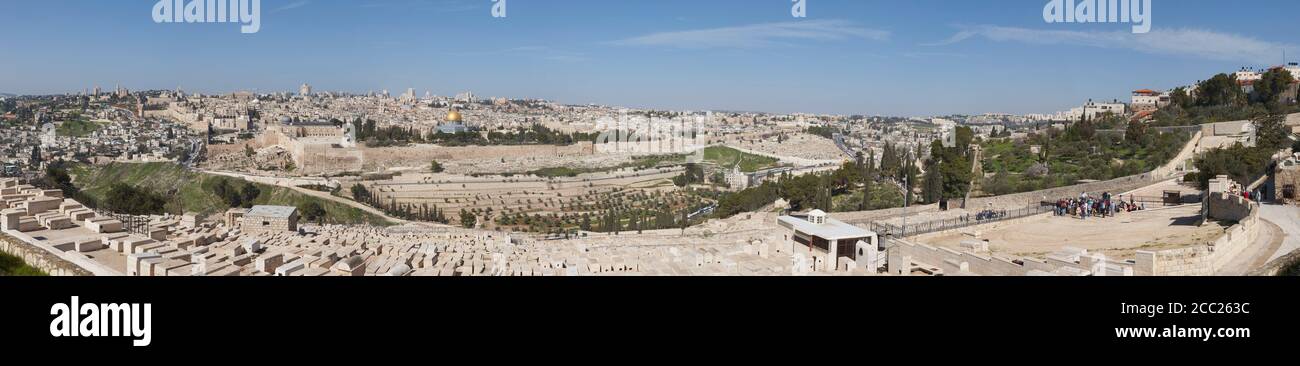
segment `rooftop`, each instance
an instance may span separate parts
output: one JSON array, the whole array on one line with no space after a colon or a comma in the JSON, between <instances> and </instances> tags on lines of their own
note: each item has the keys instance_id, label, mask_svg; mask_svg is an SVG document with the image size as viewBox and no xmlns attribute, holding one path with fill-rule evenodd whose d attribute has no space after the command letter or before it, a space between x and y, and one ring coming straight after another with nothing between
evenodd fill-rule
<instances>
[{"instance_id":1,"label":"rooftop","mask_svg":"<svg viewBox=\"0 0 1300 366\"><path fill-rule=\"evenodd\" d=\"M296 207L278 206L254 206L251 210L247 212L246 216L269 217L287 219L296 211Z\"/></svg>"},{"instance_id":2,"label":"rooftop","mask_svg":"<svg viewBox=\"0 0 1300 366\"><path fill-rule=\"evenodd\" d=\"M799 217L789 216L783 216L778 218L779 223L783 226L828 240L832 240L851 239L869 237L876 235L874 232L830 218L826 218L824 224L815 224L809 221Z\"/></svg>"}]
</instances>

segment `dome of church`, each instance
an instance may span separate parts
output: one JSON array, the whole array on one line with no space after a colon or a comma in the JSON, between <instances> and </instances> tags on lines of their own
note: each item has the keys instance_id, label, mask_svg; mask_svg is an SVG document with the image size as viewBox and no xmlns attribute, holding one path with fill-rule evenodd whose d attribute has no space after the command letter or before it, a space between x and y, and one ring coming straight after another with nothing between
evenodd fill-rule
<instances>
[{"instance_id":1,"label":"dome of church","mask_svg":"<svg viewBox=\"0 0 1300 366\"><path fill-rule=\"evenodd\" d=\"M447 122L462 122L463 118L460 112L456 110L452 109L448 114L446 118Z\"/></svg>"}]
</instances>

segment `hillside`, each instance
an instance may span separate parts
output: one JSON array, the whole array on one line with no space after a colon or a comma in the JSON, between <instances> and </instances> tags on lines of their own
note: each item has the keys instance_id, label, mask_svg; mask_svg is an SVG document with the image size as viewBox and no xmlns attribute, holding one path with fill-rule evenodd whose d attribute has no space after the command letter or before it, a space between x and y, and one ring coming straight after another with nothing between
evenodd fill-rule
<instances>
[{"instance_id":1,"label":"hillside","mask_svg":"<svg viewBox=\"0 0 1300 366\"><path fill-rule=\"evenodd\" d=\"M733 166L738 165L742 172L750 173L779 166L780 161L777 159L743 152L733 148L722 146L712 146L704 149L704 160L706 161L728 169Z\"/></svg>"},{"instance_id":2,"label":"hillside","mask_svg":"<svg viewBox=\"0 0 1300 366\"><path fill-rule=\"evenodd\" d=\"M75 119L73 120L67 121L58 126L56 132L58 136L69 137L84 137L88 136L102 128L101 124L84 119Z\"/></svg>"},{"instance_id":3,"label":"hillside","mask_svg":"<svg viewBox=\"0 0 1300 366\"><path fill-rule=\"evenodd\" d=\"M215 193L212 187L223 181L233 186L241 186L245 183L238 179L191 172L173 163L157 163L137 164L115 163L103 166L79 166L72 170L75 185L86 195L96 200L103 201L114 183L122 183L163 196L167 201L165 208L168 213L178 214L186 212L195 212L205 216L222 213L230 207L228 203ZM251 203L257 205L276 205L300 207L312 202L318 203L325 211L324 222L338 224L363 224L386 225L392 224L382 218L350 206L302 194L291 189L261 184L253 184L262 192Z\"/></svg>"}]
</instances>

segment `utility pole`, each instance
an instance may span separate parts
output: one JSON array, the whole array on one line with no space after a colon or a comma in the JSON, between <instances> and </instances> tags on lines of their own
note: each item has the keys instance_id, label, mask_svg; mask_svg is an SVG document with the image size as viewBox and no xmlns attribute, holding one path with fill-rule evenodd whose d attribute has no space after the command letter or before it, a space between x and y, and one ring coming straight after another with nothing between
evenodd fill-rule
<instances>
[{"instance_id":1,"label":"utility pole","mask_svg":"<svg viewBox=\"0 0 1300 366\"><path fill-rule=\"evenodd\" d=\"M911 190L909 188L909 178L906 174L903 178L904 182L903 186L904 190L903 220L902 225L902 233L900 237L906 237L907 221L908 214L907 212L910 199Z\"/></svg>"}]
</instances>

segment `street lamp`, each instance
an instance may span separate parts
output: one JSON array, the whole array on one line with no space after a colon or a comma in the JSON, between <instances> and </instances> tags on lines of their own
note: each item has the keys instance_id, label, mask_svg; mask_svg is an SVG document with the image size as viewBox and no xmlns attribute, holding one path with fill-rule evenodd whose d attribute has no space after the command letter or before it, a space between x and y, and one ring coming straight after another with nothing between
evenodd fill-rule
<instances>
[{"instance_id":1,"label":"street lamp","mask_svg":"<svg viewBox=\"0 0 1300 366\"><path fill-rule=\"evenodd\" d=\"M910 193L909 184L909 177L905 175L903 181L903 187L904 191L903 194L904 198L903 209L902 233L899 237L905 237L906 233L908 212L907 211L909 203L909 197Z\"/></svg>"}]
</instances>

